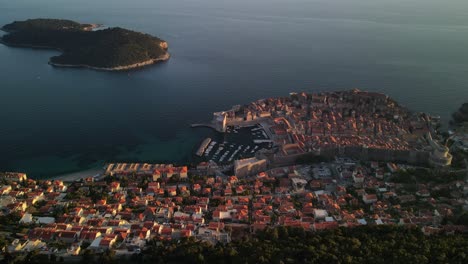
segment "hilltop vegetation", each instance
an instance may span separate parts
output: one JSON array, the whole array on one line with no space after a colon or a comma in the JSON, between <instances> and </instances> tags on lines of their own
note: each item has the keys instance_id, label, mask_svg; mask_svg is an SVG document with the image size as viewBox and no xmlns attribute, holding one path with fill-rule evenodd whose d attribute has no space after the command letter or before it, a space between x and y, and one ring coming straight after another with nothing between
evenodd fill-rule
<instances>
[{"instance_id":1,"label":"hilltop vegetation","mask_svg":"<svg viewBox=\"0 0 468 264\"><path fill-rule=\"evenodd\" d=\"M426 237L419 229L408 229L403 227L380 226L376 227L360 227L313 233L300 229L280 227L261 232L254 237L232 242L226 245L219 244L214 245L204 242L200 243L193 240L187 240L183 242L165 242L161 244L153 244L146 254L148 262L155 263L415 263L465 263L468 259L468 243L467 236L463 235L444 236L444 235Z\"/></svg>"},{"instance_id":2,"label":"hilltop vegetation","mask_svg":"<svg viewBox=\"0 0 468 264\"><path fill-rule=\"evenodd\" d=\"M85 30L93 26L90 24L81 24L77 22L69 20L47 19L30 19L25 21L16 21L7 25L3 26L3 30L9 32L16 31L39 30Z\"/></svg>"},{"instance_id":3,"label":"hilltop vegetation","mask_svg":"<svg viewBox=\"0 0 468 264\"><path fill-rule=\"evenodd\" d=\"M260 232L252 237L248 236L242 239L226 244L219 243L215 245L191 238L178 241L152 241L147 249L141 254L134 254L128 259L117 258L112 252L106 252L100 255L83 254L81 263L218 263L275 263L279 264L290 263L409 263L417 264L428 263L466 263L468 259L468 240L466 235L461 234L425 236L420 229L412 228L384 226L363 227L340 229L314 233L302 229L281 227L273 228Z\"/></svg>"},{"instance_id":4,"label":"hilltop vegetation","mask_svg":"<svg viewBox=\"0 0 468 264\"><path fill-rule=\"evenodd\" d=\"M86 24L80 24L76 22L68 20L44 19L36 19L18 22L14 22L3 27L9 34L3 36L2 40L5 44L15 46L27 46L36 47L53 48L61 50L63 54L51 58L50 63L57 66L87 66L101 69L118 70L139 67L169 58L167 51L167 43L157 37L121 28L109 28L101 30L92 31L92 25Z\"/></svg>"},{"instance_id":5,"label":"hilltop vegetation","mask_svg":"<svg viewBox=\"0 0 468 264\"><path fill-rule=\"evenodd\" d=\"M178 241L151 241L149 247L141 253L135 253L129 256L117 256L114 250L110 250L100 253L94 253L88 249L83 250L80 262L89 264L100 263L234 263L275 263L279 264L292 263L399 263L425 264L432 263L468 263L468 237L463 234L426 236L417 228L412 228L385 226L364 226L353 228L339 229L314 233L301 229L281 227L272 228L227 244L213 244L189 238ZM48 256L33 250L25 256L13 255L7 252L2 263L57 263L56 255Z\"/></svg>"}]
</instances>

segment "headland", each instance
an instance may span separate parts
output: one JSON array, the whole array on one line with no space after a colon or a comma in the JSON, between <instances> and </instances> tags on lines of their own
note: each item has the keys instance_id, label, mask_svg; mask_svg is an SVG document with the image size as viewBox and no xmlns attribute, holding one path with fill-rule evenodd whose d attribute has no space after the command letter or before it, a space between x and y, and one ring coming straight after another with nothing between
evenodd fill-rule
<instances>
[{"instance_id":1,"label":"headland","mask_svg":"<svg viewBox=\"0 0 468 264\"><path fill-rule=\"evenodd\" d=\"M270 161L279 165L294 164L297 160L311 155L332 158L336 156L344 156L364 160L374 160L390 162L405 162L413 164L428 164L441 167L450 165L452 158L448 148L437 142L433 138L438 120L425 113L414 113L403 107L385 94L355 90L308 94L304 92L300 93L291 93L289 97L261 99L244 106L238 105L229 110L215 113L210 125L218 131L224 133L232 126L250 126L259 124L265 130L267 137L277 149L269 155Z\"/></svg>"}]
</instances>

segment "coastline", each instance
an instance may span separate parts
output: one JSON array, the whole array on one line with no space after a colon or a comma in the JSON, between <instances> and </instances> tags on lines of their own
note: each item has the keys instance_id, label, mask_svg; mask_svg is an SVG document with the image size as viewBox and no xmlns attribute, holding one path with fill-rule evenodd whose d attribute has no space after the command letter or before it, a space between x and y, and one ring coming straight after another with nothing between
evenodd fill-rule
<instances>
[{"instance_id":1,"label":"coastline","mask_svg":"<svg viewBox=\"0 0 468 264\"><path fill-rule=\"evenodd\" d=\"M59 180L67 182L70 182L82 179L89 177L92 177L96 175L100 174L104 172L104 170L100 168L92 168L94 169L89 169L87 170L69 173L64 174L48 178L50 180Z\"/></svg>"},{"instance_id":2,"label":"coastline","mask_svg":"<svg viewBox=\"0 0 468 264\"><path fill-rule=\"evenodd\" d=\"M166 52L163 56L160 57L155 59L151 59L146 61L133 64L108 68L104 67L98 67L82 64L64 64L56 63L49 61L48 63L53 66L55 67L72 68L86 68L94 70L103 71L123 71L135 69L140 68L151 65L156 63L165 61L169 60L170 56L170 54Z\"/></svg>"}]
</instances>

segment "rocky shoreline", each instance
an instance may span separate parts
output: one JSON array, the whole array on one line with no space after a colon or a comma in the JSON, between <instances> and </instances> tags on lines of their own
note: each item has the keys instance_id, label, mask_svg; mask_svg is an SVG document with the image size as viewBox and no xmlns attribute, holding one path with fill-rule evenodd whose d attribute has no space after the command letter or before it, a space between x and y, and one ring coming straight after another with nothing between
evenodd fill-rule
<instances>
[{"instance_id":1,"label":"rocky shoreline","mask_svg":"<svg viewBox=\"0 0 468 264\"><path fill-rule=\"evenodd\" d=\"M158 62L161 62L169 60L171 54L167 53L166 54L156 59L153 59L129 65L120 66L108 68L106 67L97 67L88 65L78 64L80 65L70 64L64 64L54 63L50 61L49 60L49 64L55 67L72 68L86 68L94 70L103 71L125 71L140 68L154 64Z\"/></svg>"}]
</instances>

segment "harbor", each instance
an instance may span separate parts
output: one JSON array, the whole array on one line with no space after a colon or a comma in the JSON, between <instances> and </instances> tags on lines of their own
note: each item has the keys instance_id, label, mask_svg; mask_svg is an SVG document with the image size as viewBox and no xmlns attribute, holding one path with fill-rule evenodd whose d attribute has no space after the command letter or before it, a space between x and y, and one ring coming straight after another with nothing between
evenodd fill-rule
<instances>
[{"instance_id":1,"label":"harbor","mask_svg":"<svg viewBox=\"0 0 468 264\"><path fill-rule=\"evenodd\" d=\"M200 144L194 155L196 159L215 162L219 164L226 164L231 163L237 159L247 158L255 156L256 152L262 149L269 149L272 147L272 143L270 139L262 126L257 124L250 126L243 127L237 126L227 126L225 133L219 133L216 138L205 138Z\"/></svg>"}]
</instances>

